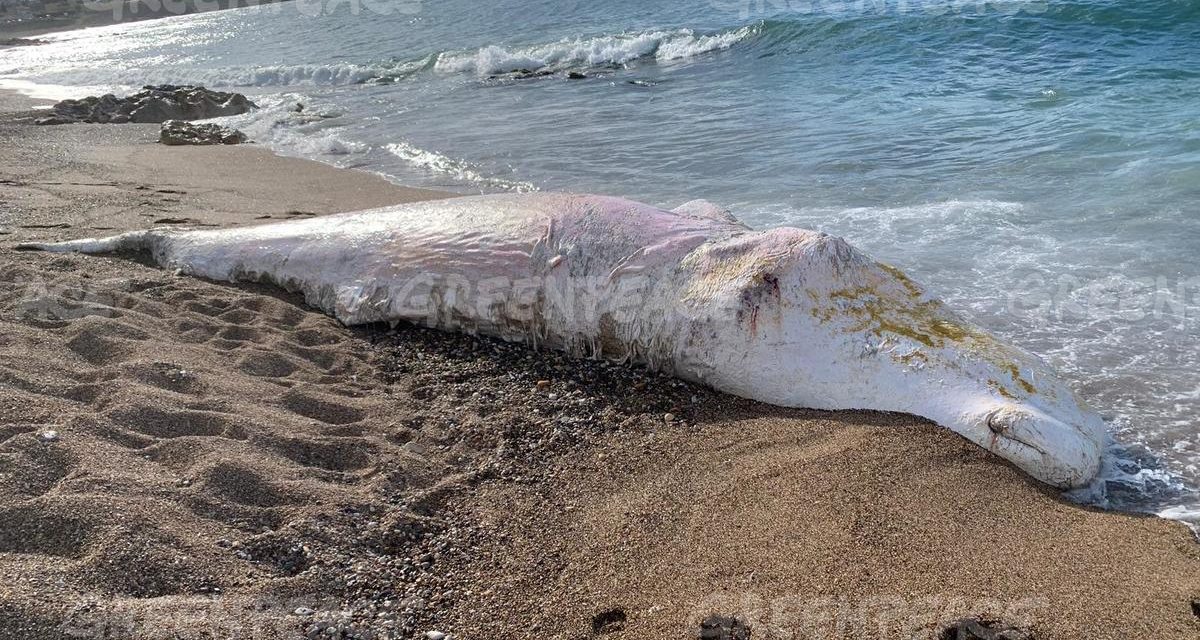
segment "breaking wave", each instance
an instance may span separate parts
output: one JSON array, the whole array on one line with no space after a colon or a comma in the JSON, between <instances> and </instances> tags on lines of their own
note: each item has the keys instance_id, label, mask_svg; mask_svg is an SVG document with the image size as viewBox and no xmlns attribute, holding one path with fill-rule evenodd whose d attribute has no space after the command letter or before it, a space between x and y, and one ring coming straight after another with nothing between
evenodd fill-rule
<instances>
[{"instance_id":1,"label":"breaking wave","mask_svg":"<svg viewBox=\"0 0 1200 640\"><path fill-rule=\"evenodd\" d=\"M471 52L441 54L433 68L444 73L475 73L481 75L504 73L519 70L544 70L555 71L575 67L617 66L641 59L653 59L661 61L679 60L729 48L760 31L758 24L708 35L700 35L689 29L609 35L586 38L565 39L553 43L514 48L507 48L493 45Z\"/></svg>"},{"instance_id":2,"label":"breaking wave","mask_svg":"<svg viewBox=\"0 0 1200 640\"><path fill-rule=\"evenodd\" d=\"M319 86L360 84L382 78L400 78L416 72L423 66L422 61L412 62L391 62L371 64L282 65L234 69L216 70L201 80L212 85L252 87L310 85Z\"/></svg>"}]
</instances>

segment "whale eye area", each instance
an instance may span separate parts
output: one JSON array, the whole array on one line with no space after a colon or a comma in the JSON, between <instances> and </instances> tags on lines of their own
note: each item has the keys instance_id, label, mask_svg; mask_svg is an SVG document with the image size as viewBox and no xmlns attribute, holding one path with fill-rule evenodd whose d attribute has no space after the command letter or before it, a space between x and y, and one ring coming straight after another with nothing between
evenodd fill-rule
<instances>
[{"instance_id":1,"label":"whale eye area","mask_svg":"<svg viewBox=\"0 0 1200 640\"><path fill-rule=\"evenodd\" d=\"M1007 425L1002 419L999 414L994 412L987 417L987 427L994 433L1000 435L1005 433L1008 429Z\"/></svg>"}]
</instances>

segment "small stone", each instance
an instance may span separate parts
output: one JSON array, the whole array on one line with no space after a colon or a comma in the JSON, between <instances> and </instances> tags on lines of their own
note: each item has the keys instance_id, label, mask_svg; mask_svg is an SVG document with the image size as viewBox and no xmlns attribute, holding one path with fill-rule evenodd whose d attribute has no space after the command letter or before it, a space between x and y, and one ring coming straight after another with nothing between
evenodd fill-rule
<instances>
[{"instance_id":1,"label":"small stone","mask_svg":"<svg viewBox=\"0 0 1200 640\"><path fill-rule=\"evenodd\" d=\"M172 146L187 145L241 144L247 142L247 137L242 132L214 124L194 124L179 120L168 120L161 126L159 143Z\"/></svg>"},{"instance_id":2,"label":"small stone","mask_svg":"<svg viewBox=\"0 0 1200 640\"><path fill-rule=\"evenodd\" d=\"M307 607L302 606L298 607L294 610L294 615L305 616L311 616L316 612L312 609Z\"/></svg>"},{"instance_id":3,"label":"small stone","mask_svg":"<svg viewBox=\"0 0 1200 640\"><path fill-rule=\"evenodd\" d=\"M71 124L76 122L76 120L61 116L47 116L35 120L35 125L56 125Z\"/></svg>"},{"instance_id":4,"label":"small stone","mask_svg":"<svg viewBox=\"0 0 1200 640\"><path fill-rule=\"evenodd\" d=\"M447 634L436 630L430 630L425 633L426 640L443 640L447 638Z\"/></svg>"},{"instance_id":5,"label":"small stone","mask_svg":"<svg viewBox=\"0 0 1200 640\"><path fill-rule=\"evenodd\" d=\"M595 615L592 620L592 629L593 635L607 634L623 630L627 620L627 616L623 608L618 607L606 610Z\"/></svg>"},{"instance_id":6,"label":"small stone","mask_svg":"<svg viewBox=\"0 0 1200 640\"><path fill-rule=\"evenodd\" d=\"M674 422L676 418L675 414L667 412L663 417L665 422Z\"/></svg>"},{"instance_id":7,"label":"small stone","mask_svg":"<svg viewBox=\"0 0 1200 640\"><path fill-rule=\"evenodd\" d=\"M707 618L701 622L698 636L699 640L750 640L750 627L736 618L713 615Z\"/></svg>"},{"instance_id":8,"label":"small stone","mask_svg":"<svg viewBox=\"0 0 1200 640\"><path fill-rule=\"evenodd\" d=\"M545 390L549 388L551 384L551 380L538 380L536 384L538 390Z\"/></svg>"},{"instance_id":9,"label":"small stone","mask_svg":"<svg viewBox=\"0 0 1200 640\"><path fill-rule=\"evenodd\" d=\"M48 430L39 434L39 439L43 442L47 443L57 441L60 437L58 432L54 430Z\"/></svg>"}]
</instances>

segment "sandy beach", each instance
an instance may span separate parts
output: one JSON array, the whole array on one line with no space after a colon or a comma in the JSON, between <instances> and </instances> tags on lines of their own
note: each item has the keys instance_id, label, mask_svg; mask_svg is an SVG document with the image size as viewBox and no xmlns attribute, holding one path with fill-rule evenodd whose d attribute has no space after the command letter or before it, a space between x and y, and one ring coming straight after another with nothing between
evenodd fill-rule
<instances>
[{"instance_id":1,"label":"sandy beach","mask_svg":"<svg viewBox=\"0 0 1200 640\"><path fill-rule=\"evenodd\" d=\"M2 92L0 102L0 577L1 638L422 638L434 630L456 639L560 638L1194 638L1200 635L1200 544L1180 522L1079 507L947 430L907 415L785 410L741 400L637 369L574 359L498 342L404 326L348 329L276 289L193 280L129 260L13 251L17 242L85 237L156 225L230 226L355 210L454 194L400 187L371 174L273 155L263 147L163 147L153 125L32 126L32 100Z\"/></svg>"}]
</instances>

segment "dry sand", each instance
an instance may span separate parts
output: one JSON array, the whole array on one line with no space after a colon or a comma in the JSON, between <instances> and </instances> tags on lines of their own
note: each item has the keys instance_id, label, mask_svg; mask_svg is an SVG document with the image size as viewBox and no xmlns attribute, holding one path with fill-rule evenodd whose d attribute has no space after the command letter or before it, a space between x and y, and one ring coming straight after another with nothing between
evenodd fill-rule
<instances>
[{"instance_id":1,"label":"dry sand","mask_svg":"<svg viewBox=\"0 0 1200 640\"><path fill-rule=\"evenodd\" d=\"M0 121L0 630L1 638L417 638L436 628L457 638L695 638L707 618L717 638L877 638L938 637L957 618L998 621L1021 630L998 634L976 626L977 638L1200 638L1200 546L1178 522L1077 508L951 433L909 416L776 410L626 367L576 361L511 345L411 328L349 330L276 291L189 279L122 259L13 252L16 242L92 235L158 224L233 225L376 206L445 194L397 187L370 175L272 155L262 148L167 148L154 145L155 128L131 125L30 126L19 112L29 101L3 94Z\"/></svg>"}]
</instances>

